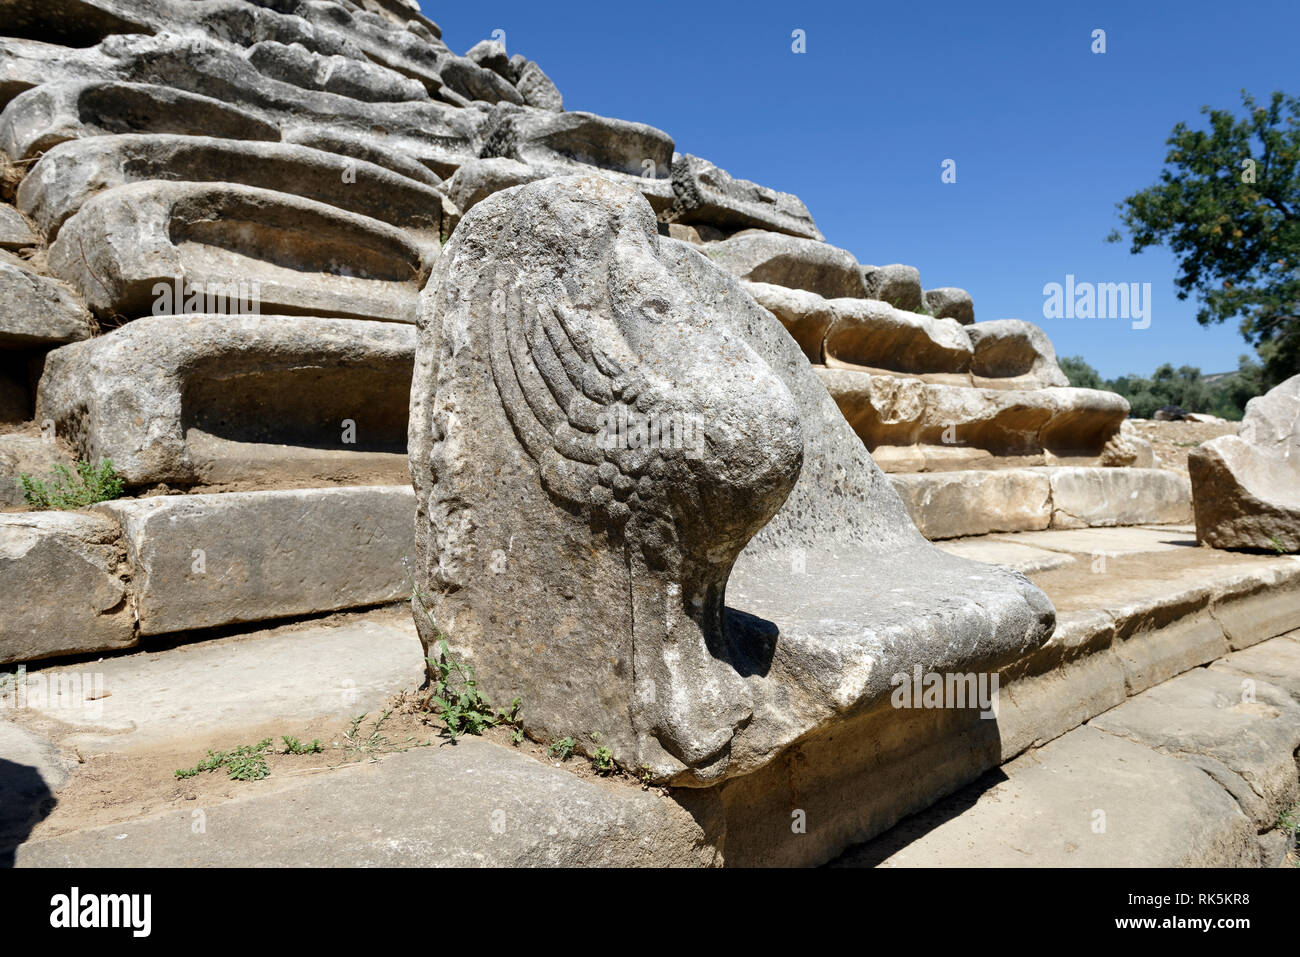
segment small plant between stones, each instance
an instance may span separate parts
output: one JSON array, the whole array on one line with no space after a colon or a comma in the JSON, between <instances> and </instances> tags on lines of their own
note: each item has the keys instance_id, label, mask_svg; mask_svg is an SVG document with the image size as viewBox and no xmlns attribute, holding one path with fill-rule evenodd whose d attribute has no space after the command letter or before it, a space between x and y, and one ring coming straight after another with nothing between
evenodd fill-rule
<instances>
[{"instance_id":1,"label":"small plant between stones","mask_svg":"<svg viewBox=\"0 0 1300 957\"><path fill-rule=\"evenodd\" d=\"M124 482L116 472L111 460L106 459L97 467L81 459L76 464L76 473L61 463L54 465L54 474L43 480L24 473L20 474L19 481L26 503L33 508L67 510L118 498L123 494Z\"/></svg>"},{"instance_id":2,"label":"small plant between stones","mask_svg":"<svg viewBox=\"0 0 1300 957\"><path fill-rule=\"evenodd\" d=\"M384 725L393 713L391 707L374 720L368 733L362 726L369 713L364 713L353 718L348 729L344 734L344 741L342 747L344 761L358 761L366 759L377 761L382 754L404 752L415 746L416 739L412 737L401 743L391 741L383 732Z\"/></svg>"},{"instance_id":3,"label":"small plant between stones","mask_svg":"<svg viewBox=\"0 0 1300 957\"><path fill-rule=\"evenodd\" d=\"M178 769L174 772L177 779L193 778L203 772L217 771L220 767L227 769L230 780L251 781L260 780L269 776L270 770L265 757L271 746L271 739L267 738L254 745L239 746L230 751L216 752L209 750L205 759L192 768Z\"/></svg>"},{"instance_id":4,"label":"small plant between stones","mask_svg":"<svg viewBox=\"0 0 1300 957\"><path fill-rule=\"evenodd\" d=\"M479 690L474 667L451 656L445 637L438 642L439 657L426 659L433 672L433 688L428 699L430 704L436 705L447 735L453 740L462 735L480 735L489 728L503 726L511 728L512 743L519 744L524 740L519 714L521 700L515 697L509 711L496 710Z\"/></svg>"}]
</instances>

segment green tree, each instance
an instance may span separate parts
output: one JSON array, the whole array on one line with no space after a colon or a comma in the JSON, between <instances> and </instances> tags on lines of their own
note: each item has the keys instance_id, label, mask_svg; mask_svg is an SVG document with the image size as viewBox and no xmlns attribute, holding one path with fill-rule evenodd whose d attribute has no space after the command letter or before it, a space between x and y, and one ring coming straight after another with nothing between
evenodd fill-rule
<instances>
[{"instance_id":1,"label":"green tree","mask_svg":"<svg viewBox=\"0 0 1300 957\"><path fill-rule=\"evenodd\" d=\"M1080 388L1101 389L1105 387L1099 372L1085 361L1082 356L1060 357L1058 364L1061 370L1067 376L1070 386Z\"/></svg>"},{"instance_id":2,"label":"green tree","mask_svg":"<svg viewBox=\"0 0 1300 957\"><path fill-rule=\"evenodd\" d=\"M1203 106L1210 129L1194 130L1179 122L1167 140L1169 151L1158 183L1129 197L1118 205L1122 221L1131 234L1131 252L1136 254L1151 246L1166 245L1178 256L1180 272L1175 281L1180 300L1195 294L1200 302L1196 318L1203 326L1239 317L1241 332L1265 360L1268 381L1276 382L1300 372L1300 99L1275 91L1265 107L1243 91L1244 117ZM1107 240L1121 241L1118 229Z\"/></svg>"}]
</instances>

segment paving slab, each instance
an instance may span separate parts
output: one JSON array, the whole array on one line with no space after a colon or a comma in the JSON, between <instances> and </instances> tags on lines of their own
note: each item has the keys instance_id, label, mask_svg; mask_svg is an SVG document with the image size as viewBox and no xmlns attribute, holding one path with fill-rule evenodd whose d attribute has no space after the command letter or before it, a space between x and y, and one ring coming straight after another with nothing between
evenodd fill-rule
<instances>
[{"instance_id":1,"label":"paving slab","mask_svg":"<svg viewBox=\"0 0 1300 957\"><path fill-rule=\"evenodd\" d=\"M417 749L306 778L291 789L239 798L204 809L204 827L197 834L190 808L24 844L15 851L19 867L310 866L316 867L437 866L698 866L715 861L715 846L695 818L673 800L622 781L606 782L583 778L486 740L462 737L457 744Z\"/></svg>"},{"instance_id":2,"label":"paving slab","mask_svg":"<svg viewBox=\"0 0 1300 957\"><path fill-rule=\"evenodd\" d=\"M1000 540L990 537L982 536L977 538L948 540L936 543L937 548L958 556L988 563L1008 566L1024 574L1058 568L1072 564L1078 560L1074 556L1063 554L1056 551L1007 540Z\"/></svg>"},{"instance_id":3,"label":"paving slab","mask_svg":"<svg viewBox=\"0 0 1300 957\"><path fill-rule=\"evenodd\" d=\"M39 669L28 673L27 683L42 693L24 708L25 716L58 721L60 744L74 744L87 753L142 748L178 738L198 738L217 732L283 721L287 725L323 716L350 717L382 706L394 693L419 687L425 679L424 655L408 609L400 607L363 614L341 615L332 620L290 625L88 662Z\"/></svg>"},{"instance_id":4,"label":"paving slab","mask_svg":"<svg viewBox=\"0 0 1300 957\"><path fill-rule=\"evenodd\" d=\"M1202 757L1211 759L1242 778L1263 803L1256 810L1256 822L1262 830L1275 824L1280 814L1300 799L1300 788L1294 756L1300 745L1300 707L1285 690L1261 680L1212 669L1196 669L1139 694L1089 722L1089 726L1140 742L1163 753L1191 758Z\"/></svg>"},{"instance_id":5,"label":"paving slab","mask_svg":"<svg viewBox=\"0 0 1300 957\"><path fill-rule=\"evenodd\" d=\"M1300 700L1300 630L1230 654L1212 663L1209 669L1257 678L1288 691L1295 699Z\"/></svg>"},{"instance_id":6,"label":"paving slab","mask_svg":"<svg viewBox=\"0 0 1300 957\"><path fill-rule=\"evenodd\" d=\"M1019 758L973 785L906 821L876 840L847 852L836 862L836 866L937 867L1127 867L1258 866L1260 859L1255 827L1223 788L1192 763L1091 727L1083 727Z\"/></svg>"},{"instance_id":7,"label":"paving slab","mask_svg":"<svg viewBox=\"0 0 1300 957\"><path fill-rule=\"evenodd\" d=\"M1168 552L1197 546L1194 532L1189 534L1174 527L1135 527L1124 527L1049 530L999 534L992 537L1001 542L1051 551L1091 556L1102 555L1108 556Z\"/></svg>"},{"instance_id":8,"label":"paving slab","mask_svg":"<svg viewBox=\"0 0 1300 957\"><path fill-rule=\"evenodd\" d=\"M0 713L0 867L12 866L12 848L23 840L37 820L48 812L54 801L53 794L67 779L66 762L47 740L19 726ZM4 685L0 685L0 695L5 693Z\"/></svg>"}]
</instances>

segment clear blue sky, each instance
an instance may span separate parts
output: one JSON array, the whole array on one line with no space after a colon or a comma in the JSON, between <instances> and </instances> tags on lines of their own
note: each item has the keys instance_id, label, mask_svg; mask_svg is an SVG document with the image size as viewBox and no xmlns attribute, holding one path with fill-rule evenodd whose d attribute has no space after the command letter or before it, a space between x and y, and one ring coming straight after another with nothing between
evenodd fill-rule
<instances>
[{"instance_id":1,"label":"clear blue sky","mask_svg":"<svg viewBox=\"0 0 1300 957\"><path fill-rule=\"evenodd\" d=\"M644 122L671 133L679 150L706 157L734 174L802 197L830 243L849 249L863 263L903 262L919 267L925 286L960 285L973 294L977 320L1018 317L1042 324L1062 355L1081 354L1105 375L1151 372L1161 361L1198 366L1207 373L1232 369L1246 347L1233 323L1207 328L1195 323L1195 302L1174 297L1175 262L1166 249L1130 256L1127 245L1103 242L1118 222L1115 203L1156 180L1166 151L1164 140L1177 120L1198 124L1201 105L1237 109L1242 87L1263 98L1275 88L1300 95L1300 0L1058 3L1054 0L1014 3L697 2L673 4L509 0L438 4L421 0L425 13L441 25L447 45L461 53L496 29L505 29L508 49L538 61L564 94L566 108ZM1064 281L1067 272L1086 282L1150 282L1152 325L1140 331L1121 319L1043 319L1043 284ZM1107 53L1091 53L1091 32L1105 29ZM957 183L941 183L941 163L956 160ZM790 51L794 29L806 31L807 53Z\"/></svg>"}]
</instances>

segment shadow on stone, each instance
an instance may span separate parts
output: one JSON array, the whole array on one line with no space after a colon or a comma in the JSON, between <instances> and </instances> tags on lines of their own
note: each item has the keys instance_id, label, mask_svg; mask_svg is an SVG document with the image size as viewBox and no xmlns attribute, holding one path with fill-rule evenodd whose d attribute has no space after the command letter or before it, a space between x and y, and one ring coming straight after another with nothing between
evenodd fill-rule
<instances>
[{"instance_id":1,"label":"shadow on stone","mask_svg":"<svg viewBox=\"0 0 1300 957\"><path fill-rule=\"evenodd\" d=\"M50 815L57 801L39 771L34 767L0 758L0 868L9 868L14 866L15 849L25 841L37 823Z\"/></svg>"},{"instance_id":2,"label":"shadow on stone","mask_svg":"<svg viewBox=\"0 0 1300 957\"><path fill-rule=\"evenodd\" d=\"M838 857L825 866L834 868L874 868L918 839L974 807L984 793L1009 780L1006 774L998 767L983 775L976 781L934 805L905 819L877 838L848 848Z\"/></svg>"}]
</instances>

